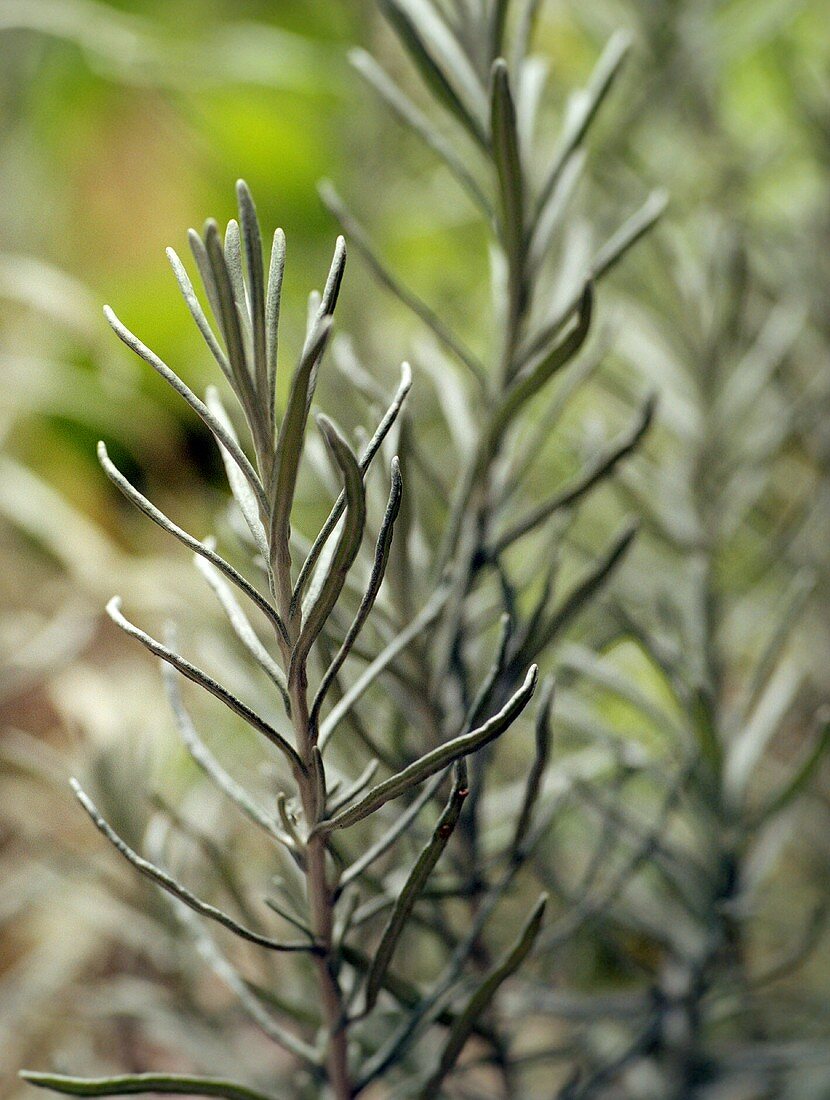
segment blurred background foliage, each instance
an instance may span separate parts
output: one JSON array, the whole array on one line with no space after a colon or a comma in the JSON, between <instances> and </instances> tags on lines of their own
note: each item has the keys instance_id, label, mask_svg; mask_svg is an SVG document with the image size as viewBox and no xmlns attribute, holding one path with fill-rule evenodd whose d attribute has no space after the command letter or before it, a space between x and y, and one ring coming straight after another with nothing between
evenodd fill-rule
<instances>
[{"instance_id":1,"label":"blurred background foliage","mask_svg":"<svg viewBox=\"0 0 830 1100\"><path fill-rule=\"evenodd\" d=\"M184 813L195 778L172 739L155 666L103 624L102 603L116 590L156 622L175 613L209 654L223 643L204 627L213 613L188 562L119 500L94 461L97 438L162 509L197 534L209 531L223 502L219 462L207 435L169 391L112 339L98 308L106 300L199 390L211 371L164 260L165 245L184 249L185 229L210 214L227 219L236 177L249 180L264 226L283 225L290 248L285 317L302 319L308 285L324 276L336 227L316 195L321 176L335 179L396 269L475 343L486 302L487 259L472 210L412 137L397 126L345 62L348 46L388 47L372 3L325 0L0 0L0 355L0 703L2 707L0 1050L3 1095L17 1095L13 1070L47 1058L130 1069L224 1064L229 1033L216 1023L231 1006L188 964L164 908L104 851L75 809L62 777L78 768L96 776L104 812L128 839L139 837L152 809L140 787L177 793ZM565 418L572 453L549 453L537 469L539 497L603 436L622 427L631 392L658 390L661 415L642 456L601 492L575 530L576 545L595 546L626 509L643 513L644 533L604 617L596 617L578 642L608 647L605 685L576 643L563 657L566 686L588 670L587 690L563 709L562 731L584 728L584 711L648 749L657 736L643 717L643 703L666 702L657 658L613 645L616 625L644 615L665 634L669 679L695 683L695 661L717 660L730 715L790 604L802 611L767 705L772 728L759 797L776 788L804 752L803 727L828 690L830 375L830 41L825 0L551 0L543 6L536 49L548 58L557 115L617 27L630 29L636 45L588 148L587 178L560 246L564 263L588 252L586 214L606 233L651 185L669 188L671 208L658 229L615 273L601 298L602 346L613 349ZM807 1035L830 1006L830 949L822 935L830 866L827 769L813 777L810 799L757 857L774 868L759 958L767 960L808 929L788 1042ZM425 430L440 423L423 331L354 261L345 285L339 325L386 387L404 356L423 368L414 404ZM568 963L587 987L621 975L614 946L586 930ZM235 828L201 789L192 820L224 850L236 844ZM562 891L576 874L590 824L562 819ZM804 1047L808 1067L788 1094L806 1100L830 1095L830 1069ZM690 638L682 614L701 594L714 606L711 639ZM233 1033L234 1056L264 1062L274 1054L242 1027ZM726 406L707 401L719 371L739 379ZM628 929L627 952L649 969L648 935ZM334 377L321 380L324 408L347 406ZM613 690L622 671L634 699Z\"/></svg>"}]
</instances>

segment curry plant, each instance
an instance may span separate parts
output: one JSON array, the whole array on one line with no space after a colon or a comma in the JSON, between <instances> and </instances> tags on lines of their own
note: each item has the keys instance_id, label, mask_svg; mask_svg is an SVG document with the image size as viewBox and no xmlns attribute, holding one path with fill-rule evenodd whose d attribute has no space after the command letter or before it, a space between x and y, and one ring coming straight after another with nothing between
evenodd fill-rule
<instances>
[{"instance_id":1,"label":"curry plant","mask_svg":"<svg viewBox=\"0 0 830 1100\"><path fill-rule=\"evenodd\" d=\"M115 334L179 393L212 434L222 455L249 564L240 570L208 539L197 539L168 518L125 477L100 445L104 473L128 500L194 555L252 663L269 681L274 706L262 714L178 651L174 633L158 640L130 621L116 598L107 608L114 623L161 660L176 725L187 749L202 771L274 845L281 876L268 902L275 920L225 911L196 893L169 869L157 834L146 856L128 846L76 782L76 796L98 829L138 871L164 890L202 955L263 1030L292 1058L275 1095L353 1097L376 1085L414 1095L466 1094L456 1063L470 1043L488 1068L486 1086L514 1096L520 1084L503 996L530 958L542 930L545 898L529 899L527 867L557 807L546 786L555 689L549 676L538 694L525 774L516 785L502 782L493 747L529 707L543 660L624 559L635 533L627 521L557 600L554 595L563 525L638 445L652 420L653 399L644 397L617 439L598 447L572 479L540 502L528 489L529 475L565 404L597 365L585 356L599 282L658 218L665 200L655 193L604 242L583 255L569 234L571 201L584 164L583 144L630 46L622 35L609 42L586 89L573 97L551 154L542 129L545 65L530 53L537 5L385 0L381 6L433 105L425 108L368 53L356 52L353 63L402 121L416 132L458 180L489 239L496 316L482 353L397 277L374 251L368 234L329 184L323 197L375 274L426 325L447 392L447 469L436 470L407 401L413 374L404 365L399 386L359 445L322 412L309 427L319 372L325 368L347 251L340 237L323 291L311 296L305 338L281 409L276 385L284 358L278 337L286 241L277 229L265 273L260 225L248 187L237 184L239 215L223 232L213 220L189 239L212 321L182 261L170 251L173 272L197 327L224 378L224 396L214 387L202 399L107 308ZM199 734L180 687L184 677L216 698L267 741L279 764L279 790L271 806L243 788ZM32 1083L79 1095L176 1091L254 1100L269 1093L225 1080L162 1073L91 1080L26 1073ZM301 469L321 440L339 491L320 530L308 540L291 526ZM225 955L208 931L212 923L283 962L253 982ZM380 400L379 386L344 345L331 351L352 392ZM417 504L426 495L441 507L449 471L454 485L438 539L420 523ZM512 935L492 916L515 893L526 911ZM424 969L407 965L402 943L424 943ZM385 505L376 507L383 465L389 471ZM401 853L412 836L421 852L410 864Z\"/></svg>"},{"instance_id":2,"label":"curry plant","mask_svg":"<svg viewBox=\"0 0 830 1100\"><path fill-rule=\"evenodd\" d=\"M816 580L813 570L793 567L787 549L808 520L814 491L809 479L789 470L783 492L777 479L788 467L800 420L784 399L782 374L804 322L804 309L792 298L771 306L756 285L744 244L734 231L719 224L702 226L693 250L686 242L673 250L685 274L651 339L636 341L637 355L650 368L663 369L668 348L677 367L665 381L664 394L676 410L659 464L625 469L616 486L643 514L650 565L610 611L602 657L574 645L561 652L562 699L590 698L595 728L604 729L603 709L625 701L640 732L637 756L596 784L575 783L574 802L599 829L602 859L613 866L626 846L650 845L652 874L631 878L623 895L608 899L597 922L622 959L631 958L630 935L655 948L639 983L632 983L620 1006L613 1054L586 1043L583 1075L564 1095L575 1098L612 1095L681 1097L715 1088L725 1096L800 1096L811 1075L799 1076L807 1050L826 1050L826 1027L812 1017L809 988L799 989L800 975L826 931L827 898L824 888L798 911L791 896L779 896L781 859L820 866L825 856L802 849L798 834L810 820L810 794L830 746L828 712L811 701L797 631ZM656 318L649 307L632 307L630 319L642 334ZM570 897L569 873L560 868L559 888ZM799 1038L798 1054L781 1041L795 1031ZM773 537L761 537L768 516L774 516ZM550 866L540 876L552 884Z\"/></svg>"}]
</instances>

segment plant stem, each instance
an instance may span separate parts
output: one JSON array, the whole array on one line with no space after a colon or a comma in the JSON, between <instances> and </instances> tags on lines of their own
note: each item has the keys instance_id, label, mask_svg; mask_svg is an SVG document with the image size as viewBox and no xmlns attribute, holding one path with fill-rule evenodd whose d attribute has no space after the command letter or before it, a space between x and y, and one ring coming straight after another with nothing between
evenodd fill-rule
<instances>
[{"instance_id":1,"label":"plant stem","mask_svg":"<svg viewBox=\"0 0 830 1100\"><path fill-rule=\"evenodd\" d=\"M528 306L525 235L521 207L511 215L520 223L511 225L503 217L498 236L506 267L508 292L502 334L493 350L492 386L487 408L483 411L480 434L467 465L462 472L438 561L439 573L451 565L452 587L435 649L436 657L432 673L432 684L439 693L437 703L449 712L460 703L466 711L469 678L463 654L465 605L475 585L490 527L493 502L493 472L501 456L505 429L496 419L498 406L513 378L513 371L527 320ZM465 847L471 893L471 911L474 920L480 911L480 890L485 881L480 865L480 844L475 800L471 800L470 812L464 817L460 834ZM502 1078L505 1095L512 1095L514 1087L502 1049L501 1037L496 1035L496 1064ZM479 940L475 953L481 966L487 967L489 960L485 945ZM521 165L516 163L518 178L515 182L520 194L526 194L527 184ZM477 789L483 782L484 768L477 768L475 780Z\"/></svg>"},{"instance_id":2,"label":"plant stem","mask_svg":"<svg viewBox=\"0 0 830 1100\"><path fill-rule=\"evenodd\" d=\"M320 993L323 1016L328 1033L326 1061L330 1086L336 1100L350 1100L353 1094L349 1073L345 1015L341 988L332 968L333 928L333 893L328 884L326 871L328 839L326 834L317 834L312 831L326 809L321 805L315 775L314 750L316 746L310 735L305 669L301 668L288 687L296 738L306 769L305 774L296 776L309 835L305 850L306 886L312 929L319 951L314 960Z\"/></svg>"},{"instance_id":3,"label":"plant stem","mask_svg":"<svg viewBox=\"0 0 830 1100\"><path fill-rule=\"evenodd\" d=\"M341 988L332 968L334 894L327 881L328 836L312 832L325 811L319 796L314 757L317 739L312 737L309 720L308 685L305 663L301 662L290 674L288 691L295 742L305 767L304 772L296 771L295 776L308 834L305 850L306 890L312 930L318 949L314 962L317 975L323 1017L328 1033L326 1060L329 1082L336 1100L350 1100L353 1094L349 1074L345 1014ZM288 676L291 665L291 650L299 633L299 616L292 617L289 612L293 587L290 572L290 557L280 556L272 547L272 558L277 596L289 634L288 644L279 639L284 668Z\"/></svg>"},{"instance_id":4,"label":"plant stem","mask_svg":"<svg viewBox=\"0 0 830 1100\"><path fill-rule=\"evenodd\" d=\"M307 847L307 879L313 931L321 945L323 953L315 959L324 1017L328 1031L327 1065L330 1085L337 1100L349 1100L353 1095L349 1077L346 1033L341 989L331 967L333 916L331 892L326 881L327 842L324 836L316 835L310 838Z\"/></svg>"}]
</instances>

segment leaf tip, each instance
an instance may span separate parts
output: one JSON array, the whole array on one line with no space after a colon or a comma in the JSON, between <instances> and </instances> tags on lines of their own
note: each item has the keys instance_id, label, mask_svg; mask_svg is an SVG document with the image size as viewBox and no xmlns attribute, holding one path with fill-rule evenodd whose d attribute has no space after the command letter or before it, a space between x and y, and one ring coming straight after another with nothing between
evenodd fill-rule
<instances>
[{"instance_id":1,"label":"leaf tip","mask_svg":"<svg viewBox=\"0 0 830 1100\"><path fill-rule=\"evenodd\" d=\"M670 199L670 193L668 189L660 187L653 190L649 195L647 201L647 207L650 214L655 219L660 217L668 207Z\"/></svg>"},{"instance_id":2,"label":"leaf tip","mask_svg":"<svg viewBox=\"0 0 830 1100\"><path fill-rule=\"evenodd\" d=\"M218 224L215 218L210 218L205 221L203 229L203 235L205 243L208 247L212 244L221 246L221 236Z\"/></svg>"},{"instance_id":3,"label":"leaf tip","mask_svg":"<svg viewBox=\"0 0 830 1100\"><path fill-rule=\"evenodd\" d=\"M315 421L320 431L325 435L334 434L335 432L335 428L333 423L329 417L323 412L315 412L314 417Z\"/></svg>"},{"instance_id":4,"label":"leaf tip","mask_svg":"<svg viewBox=\"0 0 830 1100\"><path fill-rule=\"evenodd\" d=\"M118 595L114 595L107 603L105 607L106 614L114 621L117 622L122 618L121 614L122 598Z\"/></svg>"},{"instance_id":5,"label":"leaf tip","mask_svg":"<svg viewBox=\"0 0 830 1100\"><path fill-rule=\"evenodd\" d=\"M17 1076L22 1080L30 1084L40 1087L47 1086L52 1079L51 1075L46 1074L26 1069L20 1069Z\"/></svg>"},{"instance_id":6,"label":"leaf tip","mask_svg":"<svg viewBox=\"0 0 830 1100\"><path fill-rule=\"evenodd\" d=\"M608 43L607 48L613 55L617 66L622 62L633 47L634 39L634 35L630 30L623 28L618 28L612 35Z\"/></svg>"},{"instance_id":7,"label":"leaf tip","mask_svg":"<svg viewBox=\"0 0 830 1100\"><path fill-rule=\"evenodd\" d=\"M507 62L505 58L500 56L493 61L491 69L491 76L494 82L497 80L506 82L509 78L509 70Z\"/></svg>"}]
</instances>

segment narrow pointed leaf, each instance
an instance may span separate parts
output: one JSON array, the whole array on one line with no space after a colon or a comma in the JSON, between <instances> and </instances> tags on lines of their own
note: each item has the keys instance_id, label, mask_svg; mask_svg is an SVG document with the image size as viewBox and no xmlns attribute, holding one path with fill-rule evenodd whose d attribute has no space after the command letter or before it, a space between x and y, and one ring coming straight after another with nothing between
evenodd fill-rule
<instances>
[{"instance_id":1,"label":"narrow pointed leaf","mask_svg":"<svg viewBox=\"0 0 830 1100\"><path fill-rule=\"evenodd\" d=\"M342 530L329 568L318 595L312 606L304 617L300 633L292 653L290 674L303 666L313 643L325 624L341 593L346 577L359 549L365 525L366 509L363 481L358 462L345 440L331 421L321 415L318 422L333 461L340 470L345 484L346 508Z\"/></svg>"},{"instance_id":2,"label":"narrow pointed leaf","mask_svg":"<svg viewBox=\"0 0 830 1100\"><path fill-rule=\"evenodd\" d=\"M381 9L395 31L425 83L439 101L454 114L477 141L486 146L485 120L486 116L486 99L482 85L459 43L435 6L426 0L380 0Z\"/></svg>"},{"instance_id":3,"label":"narrow pointed leaf","mask_svg":"<svg viewBox=\"0 0 830 1100\"><path fill-rule=\"evenodd\" d=\"M609 447L605 453L601 454L567 487L548 501L540 505L498 539L490 552L496 557L516 541L542 524L556 512L575 504L596 485L609 476L622 460L634 451L648 430L652 421L655 407L655 399L649 397L634 425Z\"/></svg>"},{"instance_id":4,"label":"narrow pointed leaf","mask_svg":"<svg viewBox=\"0 0 830 1100\"><path fill-rule=\"evenodd\" d=\"M261 471L265 475L269 458L269 438L265 410L256 393L250 365L250 321L239 254L238 227L236 222L229 223L225 247L222 242L216 222L210 219L205 226L205 246L219 301L219 322L225 342L229 362L235 378L252 436Z\"/></svg>"},{"instance_id":5,"label":"narrow pointed leaf","mask_svg":"<svg viewBox=\"0 0 830 1100\"><path fill-rule=\"evenodd\" d=\"M468 793L466 769L458 769L448 801L437 823L430 839L411 870L397 898L378 945L373 954L372 963L367 977L364 1012L368 1014L374 1006L383 984L383 980L399 940L410 917L413 909L455 828L465 799Z\"/></svg>"},{"instance_id":6,"label":"narrow pointed leaf","mask_svg":"<svg viewBox=\"0 0 830 1100\"><path fill-rule=\"evenodd\" d=\"M325 747L333 732L377 678L413 640L437 619L449 596L449 588L443 587L438 589L419 614L378 656L351 686L321 724L319 740L321 749Z\"/></svg>"},{"instance_id":7,"label":"narrow pointed leaf","mask_svg":"<svg viewBox=\"0 0 830 1100\"><path fill-rule=\"evenodd\" d=\"M286 411L281 425L277 443L275 467L270 490L272 506L269 538L274 572L282 576L283 588L290 594L290 518L308 414L308 401L313 370L327 343L331 327L331 318L324 318L317 327L317 332L303 353L292 380Z\"/></svg>"},{"instance_id":8,"label":"narrow pointed leaf","mask_svg":"<svg viewBox=\"0 0 830 1100\"><path fill-rule=\"evenodd\" d=\"M769 680L754 710L736 738L730 743L726 759L724 777L727 789L735 802L739 803L744 797L752 777L770 742L780 728L781 724L792 704L804 678L804 670L791 658L779 665Z\"/></svg>"},{"instance_id":9,"label":"narrow pointed leaf","mask_svg":"<svg viewBox=\"0 0 830 1100\"><path fill-rule=\"evenodd\" d=\"M268 504L262 486L254 469L244 452L205 405L167 365L122 324L110 307L106 306L103 311L109 323L121 341L152 367L194 410L215 437L225 448L232 457L254 491L263 514L267 514Z\"/></svg>"},{"instance_id":10,"label":"narrow pointed leaf","mask_svg":"<svg viewBox=\"0 0 830 1100\"><path fill-rule=\"evenodd\" d=\"M474 1028L476 1022L488 1008L502 984L519 968L532 949L541 929L547 897L543 895L538 901L512 949L478 987L450 1029L438 1066L420 1094L423 1100L428 1100L436 1095L444 1079L454 1066Z\"/></svg>"},{"instance_id":11,"label":"narrow pointed leaf","mask_svg":"<svg viewBox=\"0 0 830 1100\"><path fill-rule=\"evenodd\" d=\"M550 643L568 625L591 600L607 581L626 555L637 534L637 526L629 523L612 542L605 554L599 559L580 582L570 592L559 609L530 637L522 648L522 657L526 658L542 652Z\"/></svg>"},{"instance_id":12,"label":"narrow pointed leaf","mask_svg":"<svg viewBox=\"0 0 830 1100\"><path fill-rule=\"evenodd\" d=\"M166 253L184 299L192 316L210 351L234 391L238 393L236 382L227 359L197 297L191 281L183 264L173 248L167 248Z\"/></svg>"},{"instance_id":13,"label":"narrow pointed leaf","mask_svg":"<svg viewBox=\"0 0 830 1100\"><path fill-rule=\"evenodd\" d=\"M345 269L347 254L346 243L343 236L337 236L334 252L326 282L320 301L320 311L322 316L330 316L334 313L339 296Z\"/></svg>"},{"instance_id":14,"label":"narrow pointed leaf","mask_svg":"<svg viewBox=\"0 0 830 1100\"><path fill-rule=\"evenodd\" d=\"M260 402L266 402L269 388L266 341L266 327L265 294L260 227L253 199L247 184L242 180L238 180L236 186L250 296L250 309L253 339L254 372L257 394Z\"/></svg>"},{"instance_id":15,"label":"narrow pointed leaf","mask_svg":"<svg viewBox=\"0 0 830 1100\"><path fill-rule=\"evenodd\" d=\"M346 244L343 236L338 236L325 286L322 295L315 291L310 297L308 327L304 353L314 338L319 324L324 320L332 317L338 300L344 274L347 255ZM322 355L316 357L313 363L307 391L307 412L310 407L316 387L318 373Z\"/></svg>"},{"instance_id":16,"label":"narrow pointed leaf","mask_svg":"<svg viewBox=\"0 0 830 1100\"><path fill-rule=\"evenodd\" d=\"M244 345L245 330L250 328L250 319L247 293L242 265L242 249L239 223L234 219L228 221L223 244L225 263L229 277L235 303Z\"/></svg>"},{"instance_id":17,"label":"narrow pointed leaf","mask_svg":"<svg viewBox=\"0 0 830 1100\"><path fill-rule=\"evenodd\" d=\"M269 556L267 541L261 519L257 500L226 449L219 443L220 451L229 485L257 548L267 565ZM231 422L215 387L210 386L206 392L205 403L216 418L225 428L230 437L237 439Z\"/></svg>"},{"instance_id":18,"label":"narrow pointed leaf","mask_svg":"<svg viewBox=\"0 0 830 1100\"><path fill-rule=\"evenodd\" d=\"M237 1083L223 1079L182 1074L154 1073L131 1074L100 1078L83 1078L24 1070L20 1072L21 1078L31 1085L67 1095L85 1097L100 1097L154 1093L225 1098L223 1100L277 1100L273 1096Z\"/></svg>"},{"instance_id":19,"label":"narrow pointed leaf","mask_svg":"<svg viewBox=\"0 0 830 1100\"><path fill-rule=\"evenodd\" d=\"M791 777L767 803L761 812L760 819L766 821L789 806L793 801L807 786L830 748L830 716L825 712L820 718L820 728L804 758Z\"/></svg>"},{"instance_id":20,"label":"narrow pointed leaf","mask_svg":"<svg viewBox=\"0 0 830 1100\"><path fill-rule=\"evenodd\" d=\"M573 153L582 142L607 96L631 47L631 37L625 32L618 32L612 36L604 50L592 74L587 88L573 96L568 110L565 131L548 172L540 196L539 205L540 209L546 204L564 167Z\"/></svg>"},{"instance_id":21,"label":"narrow pointed leaf","mask_svg":"<svg viewBox=\"0 0 830 1100\"><path fill-rule=\"evenodd\" d=\"M643 206L628 218L595 254L590 266L588 282L595 284L616 266L625 255L654 225L665 211L668 201L666 191L654 191L647 199ZM558 309L556 315L520 349L517 358L525 370L530 360L547 347L584 300L584 290L578 290L566 304Z\"/></svg>"},{"instance_id":22,"label":"narrow pointed leaf","mask_svg":"<svg viewBox=\"0 0 830 1100\"><path fill-rule=\"evenodd\" d=\"M390 800L398 797L407 790L425 780L455 761L475 751L494 740L507 730L522 712L532 696L538 673L537 667L533 665L528 672L523 684L499 712L480 727L468 733L455 738L426 754L409 766L372 789L358 803L317 827L325 832L350 826L366 817Z\"/></svg>"},{"instance_id":23,"label":"narrow pointed leaf","mask_svg":"<svg viewBox=\"0 0 830 1100\"><path fill-rule=\"evenodd\" d=\"M214 318L221 324L221 307L219 294L205 244L201 237L196 230L191 228L188 232L188 240L192 254L197 265Z\"/></svg>"},{"instance_id":24,"label":"narrow pointed leaf","mask_svg":"<svg viewBox=\"0 0 830 1100\"><path fill-rule=\"evenodd\" d=\"M582 151L578 151L569 160L559 177L546 202L541 208L533 222L530 249L529 266L535 271L543 264L549 253L557 231L561 228L578 184L583 176L586 158Z\"/></svg>"},{"instance_id":25,"label":"narrow pointed leaf","mask_svg":"<svg viewBox=\"0 0 830 1100\"><path fill-rule=\"evenodd\" d=\"M240 924L227 914L197 897L170 875L134 852L103 818L95 805L76 780L72 778L71 785L78 800L99 831L136 870L199 914L222 925L241 938L258 945L272 950L292 952L309 950L309 943L282 943L265 936Z\"/></svg>"},{"instance_id":26,"label":"narrow pointed leaf","mask_svg":"<svg viewBox=\"0 0 830 1100\"><path fill-rule=\"evenodd\" d=\"M275 424L276 404L276 385L278 361L279 333L279 324L283 282L286 258L286 241L282 229L277 229L273 238L265 309L266 355L268 378L268 398L269 424Z\"/></svg>"},{"instance_id":27,"label":"narrow pointed leaf","mask_svg":"<svg viewBox=\"0 0 830 1100\"><path fill-rule=\"evenodd\" d=\"M205 245L219 300L219 320L226 346L228 358L241 392L250 400L253 396L253 389L249 370L245 355L237 298L239 287L235 292L231 274L217 224L213 220L206 222L205 233Z\"/></svg>"},{"instance_id":28,"label":"narrow pointed leaf","mask_svg":"<svg viewBox=\"0 0 830 1100\"><path fill-rule=\"evenodd\" d=\"M287 707L287 685L284 673L260 640L247 617L217 569L206 560L196 557L195 564L215 593L235 633L250 654L272 682L278 689Z\"/></svg>"},{"instance_id":29,"label":"narrow pointed leaf","mask_svg":"<svg viewBox=\"0 0 830 1100\"><path fill-rule=\"evenodd\" d=\"M346 206L330 182L324 181L320 186L320 194L324 203L343 228L372 271L377 281L394 295L424 323L441 343L473 374L482 389L486 388L486 372L480 361L444 323L437 313L393 274L379 258L365 230Z\"/></svg>"},{"instance_id":30,"label":"narrow pointed leaf","mask_svg":"<svg viewBox=\"0 0 830 1100\"><path fill-rule=\"evenodd\" d=\"M292 596L290 616L294 615L325 544L337 525L346 503L345 491L341 491L331 511L307 555L297 580ZM361 473L364 477L386 436L397 419L412 382L411 370L408 363L404 362L401 366L401 381L390 405L362 454L359 463Z\"/></svg>"},{"instance_id":31,"label":"narrow pointed leaf","mask_svg":"<svg viewBox=\"0 0 830 1100\"><path fill-rule=\"evenodd\" d=\"M316 817L324 815L327 799L327 792L325 770L320 751L317 745L313 745L311 749L311 764L310 768L314 789L314 804L316 808Z\"/></svg>"},{"instance_id":32,"label":"narrow pointed leaf","mask_svg":"<svg viewBox=\"0 0 830 1100\"><path fill-rule=\"evenodd\" d=\"M491 77L491 119L492 149L499 185L501 226L506 251L515 267L519 267L524 241L524 186L515 109L506 62L500 58L493 65Z\"/></svg>"},{"instance_id":33,"label":"narrow pointed leaf","mask_svg":"<svg viewBox=\"0 0 830 1100\"><path fill-rule=\"evenodd\" d=\"M745 721L757 705L765 687L783 655L790 634L816 584L816 578L806 570L796 575L784 598L784 611L778 618L773 631L764 647L753 671L746 693L746 697L740 708L741 719Z\"/></svg>"},{"instance_id":34,"label":"narrow pointed leaf","mask_svg":"<svg viewBox=\"0 0 830 1100\"><path fill-rule=\"evenodd\" d=\"M285 628L278 614L262 594L258 591L232 566L217 554L208 543L197 540L175 524L136 489L131 484L110 460L104 443L99 441L98 454L100 463L107 477L130 502L160 527L194 552L211 563L252 601L278 630L285 637Z\"/></svg>"},{"instance_id":35,"label":"narrow pointed leaf","mask_svg":"<svg viewBox=\"0 0 830 1100\"><path fill-rule=\"evenodd\" d=\"M166 662L162 662L165 688L178 732L189 754L197 765L208 777L241 811L246 817L275 839L290 848L291 844L290 838L277 827L274 820L222 766L200 737L182 699L177 680L177 671Z\"/></svg>"},{"instance_id":36,"label":"narrow pointed leaf","mask_svg":"<svg viewBox=\"0 0 830 1100\"><path fill-rule=\"evenodd\" d=\"M443 135L391 78L370 54L361 49L355 49L348 54L351 63L404 124L408 125L444 163L488 220L493 218L492 206L481 187L460 156L451 141Z\"/></svg>"},{"instance_id":37,"label":"narrow pointed leaf","mask_svg":"<svg viewBox=\"0 0 830 1100\"><path fill-rule=\"evenodd\" d=\"M516 377L502 399L494 418L494 423L500 430L509 423L526 402L539 393L552 376L574 358L582 348L590 332L594 301L593 282L588 282L583 290L575 321L569 333L550 349L541 347Z\"/></svg>"},{"instance_id":38,"label":"narrow pointed leaf","mask_svg":"<svg viewBox=\"0 0 830 1100\"><path fill-rule=\"evenodd\" d=\"M396 457L392 463L392 487L376 544L375 555L367 587L354 619L334 659L325 673L314 699L310 720L312 728L316 728L321 708L328 690L347 657L373 607L384 577L391 547L395 521L401 505L402 483L398 461Z\"/></svg>"},{"instance_id":39,"label":"narrow pointed leaf","mask_svg":"<svg viewBox=\"0 0 830 1100\"><path fill-rule=\"evenodd\" d=\"M434 796L444 779L444 772L435 775L408 808L401 813L387 831L372 845L363 852L341 875L338 887L340 892L351 882L358 880L371 865L394 845L398 838L405 833L424 807Z\"/></svg>"},{"instance_id":40,"label":"narrow pointed leaf","mask_svg":"<svg viewBox=\"0 0 830 1100\"><path fill-rule=\"evenodd\" d=\"M592 266L592 273L594 280L598 280L615 266L628 250L646 234L664 213L668 204L668 193L662 190L658 190L651 193L644 204L624 222L616 232L595 255Z\"/></svg>"},{"instance_id":41,"label":"narrow pointed leaf","mask_svg":"<svg viewBox=\"0 0 830 1100\"><path fill-rule=\"evenodd\" d=\"M374 777L380 762L376 759L372 759L358 777L351 784L341 791L337 791L337 798L329 798L328 808L331 813L335 813L350 802L367 787Z\"/></svg>"},{"instance_id":42,"label":"narrow pointed leaf","mask_svg":"<svg viewBox=\"0 0 830 1100\"><path fill-rule=\"evenodd\" d=\"M221 701L230 709L279 748L295 770L304 773L305 768L299 756L282 734L230 692L200 669L129 622L120 612L120 599L116 596L107 604L107 612L112 620L126 633L137 640L155 655L170 664L188 679L197 684Z\"/></svg>"}]
</instances>

